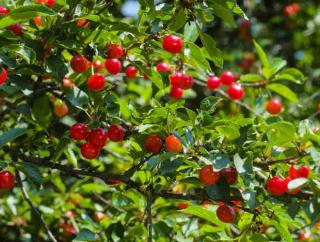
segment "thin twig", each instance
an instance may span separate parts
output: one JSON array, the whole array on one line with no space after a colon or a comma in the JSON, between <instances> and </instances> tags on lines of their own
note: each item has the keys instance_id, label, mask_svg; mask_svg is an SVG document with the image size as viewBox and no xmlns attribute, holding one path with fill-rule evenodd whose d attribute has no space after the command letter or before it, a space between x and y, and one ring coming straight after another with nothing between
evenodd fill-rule
<instances>
[{"instance_id":1,"label":"thin twig","mask_svg":"<svg viewBox=\"0 0 320 242\"><path fill-rule=\"evenodd\" d=\"M39 211L34 205L31 200L25 188L21 179L21 177L19 171L16 171L16 175L18 183L20 187L24 198L28 203L35 215L37 216L45 230L47 234L51 241L56 242L58 242L49 228L46 224L42 215Z\"/></svg>"}]
</instances>

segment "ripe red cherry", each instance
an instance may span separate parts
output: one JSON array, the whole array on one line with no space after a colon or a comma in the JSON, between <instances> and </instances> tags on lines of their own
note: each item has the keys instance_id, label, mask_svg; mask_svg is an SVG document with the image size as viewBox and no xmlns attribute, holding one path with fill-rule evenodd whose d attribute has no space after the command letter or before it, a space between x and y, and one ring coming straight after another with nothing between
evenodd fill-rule
<instances>
[{"instance_id":1,"label":"ripe red cherry","mask_svg":"<svg viewBox=\"0 0 320 242\"><path fill-rule=\"evenodd\" d=\"M287 192L288 190L288 181L287 179L283 179L279 177L275 176L273 177L267 181L267 189L269 192L271 194L275 196L280 196Z\"/></svg>"},{"instance_id":2,"label":"ripe red cherry","mask_svg":"<svg viewBox=\"0 0 320 242\"><path fill-rule=\"evenodd\" d=\"M212 76L208 78L207 81L207 85L208 89L214 90L215 89L219 88L221 84L220 78L215 76Z\"/></svg>"},{"instance_id":3,"label":"ripe red cherry","mask_svg":"<svg viewBox=\"0 0 320 242\"><path fill-rule=\"evenodd\" d=\"M93 66L98 72L102 70L103 66L102 62L99 60L95 60L95 62L94 60L92 64Z\"/></svg>"},{"instance_id":4,"label":"ripe red cherry","mask_svg":"<svg viewBox=\"0 0 320 242\"><path fill-rule=\"evenodd\" d=\"M232 84L236 79L233 73L229 71L225 71L221 74L220 79L220 80L223 85L227 85L227 86Z\"/></svg>"},{"instance_id":5,"label":"ripe red cherry","mask_svg":"<svg viewBox=\"0 0 320 242\"><path fill-rule=\"evenodd\" d=\"M310 170L309 166L306 165L301 167L297 169L292 165L291 164L289 171L289 175L291 179L302 178L308 178L309 176Z\"/></svg>"},{"instance_id":6,"label":"ripe red cherry","mask_svg":"<svg viewBox=\"0 0 320 242\"><path fill-rule=\"evenodd\" d=\"M108 47L107 53L108 57L109 58L113 59L116 58L116 59L120 58L123 54L124 52L121 46L116 44L110 44Z\"/></svg>"},{"instance_id":7,"label":"ripe red cherry","mask_svg":"<svg viewBox=\"0 0 320 242\"><path fill-rule=\"evenodd\" d=\"M87 85L89 90L94 91L99 91L103 89L105 85L105 79L103 75L98 73L96 73L90 77L87 81Z\"/></svg>"},{"instance_id":8,"label":"ripe red cherry","mask_svg":"<svg viewBox=\"0 0 320 242\"><path fill-rule=\"evenodd\" d=\"M268 103L267 102L266 109L269 113L274 115L280 113L282 109L282 104L279 100L275 99L271 99Z\"/></svg>"},{"instance_id":9,"label":"ripe red cherry","mask_svg":"<svg viewBox=\"0 0 320 242\"><path fill-rule=\"evenodd\" d=\"M174 153L178 153L182 151L183 147L180 141L177 137L172 134L168 136L165 141L165 144L167 151Z\"/></svg>"},{"instance_id":10,"label":"ripe red cherry","mask_svg":"<svg viewBox=\"0 0 320 242\"><path fill-rule=\"evenodd\" d=\"M33 20L36 26L41 26L42 24L42 20L41 16L36 16L38 17L34 17Z\"/></svg>"},{"instance_id":11,"label":"ripe red cherry","mask_svg":"<svg viewBox=\"0 0 320 242\"><path fill-rule=\"evenodd\" d=\"M67 223L69 224L64 224L63 227L63 231L66 236L70 236L76 234L76 230L72 223Z\"/></svg>"},{"instance_id":12,"label":"ripe red cherry","mask_svg":"<svg viewBox=\"0 0 320 242\"><path fill-rule=\"evenodd\" d=\"M181 209L185 209L190 205L188 204L183 202L179 202L181 203L178 203L178 209L183 210Z\"/></svg>"},{"instance_id":13,"label":"ripe red cherry","mask_svg":"<svg viewBox=\"0 0 320 242\"><path fill-rule=\"evenodd\" d=\"M74 72L81 73L85 72L89 67L89 62L85 57L78 55L74 56L73 56L70 63L71 67L72 68Z\"/></svg>"},{"instance_id":14,"label":"ripe red cherry","mask_svg":"<svg viewBox=\"0 0 320 242\"><path fill-rule=\"evenodd\" d=\"M176 86L172 86L170 90L170 97L174 99L179 100L183 95L183 91L180 87Z\"/></svg>"},{"instance_id":15,"label":"ripe red cherry","mask_svg":"<svg viewBox=\"0 0 320 242\"><path fill-rule=\"evenodd\" d=\"M89 142L84 143L81 147L81 153L84 158L88 159L92 159L96 158L99 154L100 153L100 149L91 143Z\"/></svg>"},{"instance_id":16,"label":"ripe red cherry","mask_svg":"<svg viewBox=\"0 0 320 242\"><path fill-rule=\"evenodd\" d=\"M127 67L125 73L126 71L126 76L130 79L132 80L135 79L138 71L137 71L136 67L132 66L129 66Z\"/></svg>"},{"instance_id":17,"label":"ripe red cherry","mask_svg":"<svg viewBox=\"0 0 320 242\"><path fill-rule=\"evenodd\" d=\"M6 7L0 6L0 14L7 15L5 14L9 14L9 11Z\"/></svg>"},{"instance_id":18,"label":"ripe red cherry","mask_svg":"<svg viewBox=\"0 0 320 242\"><path fill-rule=\"evenodd\" d=\"M207 185L212 185L216 183L217 183L220 178L220 173L213 170L213 166L211 165L207 165L203 167L202 167L200 171L199 172L199 179L202 184Z\"/></svg>"},{"instance_id":19,"label":"ripe red cherry","mask_svg":"<svg viewBox=\"0 0 320 242\"><path fill-rule=\"evenodd\" d=\"M13 188L15 184L15 176L9 171L5 171L5 170L0 172L0 189L2 189L9 190Z\"/></svg>"},{"instance_id":20,"label":"ripe red cherry","mask_svg":"<svg viewBox=\"0 0 320 242\"><path fill-rule=\"evenodd\" d=\"M65 77L64 76L63 82L63 86L68 88L72 88L73 87L73 83L72 82L69 78Z\"/></svg>"},{"instance_id":21,"label":"ripe red cherry","mask_svg":"<svg viewBox=\"0 0 320 242\"><path fill-rule=\"evenodd\" d=\"M162 144L162 139L158 136L154 134L151 134L146 138L144 142L144 146L147 151L151 153L157 153L161 150Z\"/></svg>"},{"instance_id":22,"label":"ripe red cherry","mask_svg":"<svg viewBox=\"0 0 320 242\"><path fill-rule=\"evenodd\" d=\"M86 139L89 135L90 132L89 127L85 124L81 123L77 123L73 125L72 125L70 129L70 137L74 139L75 140L81 140Z\"/></svg>"},{"instance_id":23,"label":"ripe red cherry","mask_svg":"<svg viewBox=\"0 0 320 242\"><path fill-rule=\"evenodd\" d=\"M173 35L166 35L168 36L164 37L162 44L163 49L164 49L169 52L175 54L180 52L183 46L183 42L181 38L177 36Z\"/></svg>"},{"instance_id":24,"label":"ripe red cherry","mask_svg":"<svg viewBox=\"0 0 320 242\"><path fill-rule=\"evenodd\" d=\"M115 142L122 141L124 140L125 131L121 126L116 124L112 124L109 128L108 131L108 135L110 139L111 140Z\"/></svg>"},{"instance_id":25,"label":"ripe red cherry","mask_svg":"<svg viewBox=\"0 0 320 242\"><path fill-rule=\"evenodd\" d=\"M233 184L237 181L238 173L236 169L232 167L230 168L223 168L220 172L222 176L226 179L228 184Z\"/></svg>"},{"instance_id":26,"label":"ripe red cherry","mask_svg":"<svg viewBox=\"0 0 320 242\"><path fill-rule=\"evenodd\" d=\"M15 24L8 27L8 29L12 31L15 35L20 36L22 35L22 28L20 24Z\"/></svg>"},{"instance_id":27,"label":"ripe red cherry","mask_svg":"<svg viewBox=\"0 0 320 242\"><path fill-rule=\"evenodd\" d=\"M0 85L1 85L6 81L7 77L7 72L5 68L2 68L2 71L0 77Z\"/></svg>"},{"instance_id":28,"label":"ripe red cherry","mask_svg":"<svg viewBox=\"0 0 320 242\"><path fill-rule=\"evenodd\" d=\"M156 69L159 73L161 71L166 72L170 72L171 70L170 66L167 64L163 62L161 62L156 65Z\"/></svg>"},{"instance_id":29,"label":"ripe red cherry","mask_svg":"<svg viewBox=\"0 0 320 242\"><path fill-rule=\"evenodd\" d=\"M53 8L55 4L55 0L46 0L44 1L45 5L46 5L51 8Z\"/></svg>"},{"instance_id":30,"label":"ripe red cherry","mask_svg":"<svg viewBox=\"0 0 320 242\"><path fill-rule=\"evenodd\" d=\"M222 205L221 207L220 205L216 211L216 214L219 219L223 222L228 223L230 223L234 221L236 217L236 213L234 208L232 206Z\"/></svg>"},{"instance_id":31,"label":"ripe red cherry","mask_svg":"<svg viewBox=\"0 0 320 242\"><path fill-rule=\"evenodd\" d=\"M184 90L192 88L192 87L194 83L193 79L190 75L184 74L183 74L181 78L178 81L178 87L179 87Z\"/></svg>"},{"instance_id":32,"label":"ripe red cherry","mask_svg":"<svg viewBox=\"0 0 320 242\"><path fill-rule=\"evenodd\" d=\"M177 72L173 72L169 77L171 86L172 85L173 86L177 86L180 79L182 79L183 74L181 72L175 71Z\"/></svg>"},{"instance_id":33,"label":"ripe red cherry","mask_svg":"<svg viewBox=\"0 0 320 242\"><path fill-rule=\"evenodd\" d=\"M305 232L301 231L300 233L299 231L299 240L300 242L302 241L306 241L310 240L311 236L311 232L309 231Z\"/></svg>"},{"instance_id":34,"label":"ripe red cherry","mask_svg":"<svg viewBox=\"0 0 320 242\"><path fill-rule=\"evenodd\" d=\"M97 129L91 131L91 132L88 138L88 141L94 145L99 148L101 148L105 145L108 138L108 132L101 128L97 128Z\"/></svg>"},{"instance_id":35,"label":"ripe red cherry","mask_svg":"<svg viewBox=\"0 0 320 242\"><path fill-rule=\"evenodd\" d=\"M243 98L245 94L244 90L240 84L231 84L228 88L227 92L228 92L229 97L234 100L239 100Z\"/></svg>"},{"instance_id":36,"label":"ripe red cherry","mask_svg":"<svg viewBox=\"0 0 320 242\"><path fill-rule=\"evenodd\" d=\"M105 62L105 67L106 69L109 73L114 75L119 73L121 70L121 66L122 68L121 62L117 59L107 59Z\"/></svg>"},{"instance_id":37,"label":"ripe red cherry","mask_svg":"<svg viewBox=\"0 0 320 242\"><path fill-rule=\"evenodd\" d=\"M67 107L66 103L63 102L55 105L54 106L54 110L53 110L55 115L58 117L60 117L60 118L65 116L66 114L67 116L68 110L68 105Z\"/></svg>"}]
</instances>

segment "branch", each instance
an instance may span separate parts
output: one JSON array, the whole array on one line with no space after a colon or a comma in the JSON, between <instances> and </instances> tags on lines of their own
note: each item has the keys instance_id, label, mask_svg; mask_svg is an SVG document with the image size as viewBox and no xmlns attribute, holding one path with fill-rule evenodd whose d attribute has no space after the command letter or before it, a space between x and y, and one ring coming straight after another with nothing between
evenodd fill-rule
<instances>
[{"instance_id":1,"label":"branch","mask_svg":"<svg viewBox=\"0 0 320 242\"><path fill-rule=\"evenodd\" d=\"M258 167L262 169L266 170L270 167L269 166L281 163L286 163L290 164L294 163L294 159L295 160L309 155L304 153L302 154L300 154L283 159L277 160L266 160L268 161L263 163L261 162L254 162L253 164Z\"/></svg>"},{"instance_id":2,"label":"branch","mask_svg":"<svg viewBox=\"0 0 320 242\"><path fill-rule=\"evenodd\" d=\"M148 238L148 242L152 242L152 234L153 230L152 217L152 204L154 199L153 197L154 193L152 185L149 185L148 189L147 190L147 204L146 208L147 214L147 220Z\"/></svg>"},{"instance_id":3,"label":"branch","mask_svg":"<svg viewBox=\"0 0 320 242\"><path fill-rule=\"evenodd\" d=\"M46 224L42 215L39 211L34 205L31 200L24 186L23 185L19 171L16 171L16 175L18 183L20 187L24 198L28 203L35 215L37 216L45 230L47 234L51 241L56 242L58 242L47 225Z\"/></svg>"}]
</instances>

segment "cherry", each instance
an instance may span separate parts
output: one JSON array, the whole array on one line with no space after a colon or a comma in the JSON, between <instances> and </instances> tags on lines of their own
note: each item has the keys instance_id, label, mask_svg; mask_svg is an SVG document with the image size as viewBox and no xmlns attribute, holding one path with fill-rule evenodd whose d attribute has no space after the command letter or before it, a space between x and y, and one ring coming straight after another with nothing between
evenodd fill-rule
<instances>
[{"instance_id":1,"label":"cherry","mask_svg":"<svg viewBox=\"0 0 320 242\"><path fill-rule=\"evenodd\" d=\"M0 6L0 14L7 15L5 14L9 14L9 11L6 7Z\"/></svg>"},{"instance_id":2,"label":"cherry","mask_svg":"<svg viewBox=\"0 0 320 242\"><path fill-rule=\"evenodd\" d=\"M232 167L230 168L223 168L220 172L221 175L226 179L228 184L233 184L237 181L238 173L236 169Z\"/></svg>"},{"instance_id":3,"label":"cherry","mask_svg":"<svg viewBox=\"0 0 320 242\"><path fill-rule=\"evenodd\" d=\"M287 6L283 9L283 11L286 16L290 16L295 14L299 12L300 10L300 4L296 3L292 3L294 4L291 4Z\"/></svg>"},{"instance_id":4,"label":"cherry","mask_svg":"<svg viewBox=\"0 0 320 242\"><path fill-rule=\"evenodd\" d=\"M190 75L184 74L183 74L181 78L178 81L178 87L179 87L184 90L192 88L192 87L194 83L193 79Z\"/></svg>"},{"instance_id":5,"label":"cherry","mask_svg":"<svg viewBox=\"0 0 320 242\"><path fill-rule=\"evenodd\" d=\"M67 210L66 216L70 218L75 217L77 214L75 210L69 210L68 212Z\"/></svg>"},{"instance_id":6,"label":"cherry","mask_svg":"<svg viewBox=\"0 0 320 242\"><path fill-rule=\"evenodd\" d=\"M158 136L154 134L151 134L145 139L144 144L145 149L150 153L157 153L161 150L162 144L162 139Z\"/></svg>"},{"instance_id":7,"label":"cherry","mask_svg":"<svg viewBox=\"0 0 320 242\"><path fill-rule=\"evenodd\" d=\"M236 78L232 72L230 71L225 71L221 74L220 79L220 80L223 85L227 85L228 86L232 84L234 81L235 83Z\"/></svg>"},{"instance_id":8,"label":"cherry","mask_svg":"<svg viewBox=\"0 0 320 242\"><path fill-rule=\"evenodd\" d=\"M73 125L72 125L70 129L70 137L74 139L75 140L81 140L86 139L89 135L90 132L89 127L85 124L81 123L77 123Z\"/></svg>"},{"instance_id":9,"label":"cherry","mask_svg":"<svg viewBox=\"0 0 320 242\"><path fill-rule=\"evenodd\" d=\"M229 97L234 100L239 100L243 98L245 94L244 90L240 84L231 84L228 88L227 92L228 92Z\"/></svg>"},{"instance_id":10,"label":"cherry","mask_svg":"<svg viewBox=\"0 0 320 242\"><path fill-rule=\"evenodd\" d=\"M282 109L282 104L279 100L275 99L271 99L268 103L267 102L266 109L269 113L274 115L280 113Z\"/></svg>"},{"instance_id":11,"label":"cherry","mask_svg":"<svg viewBox=\"0 0 320 242\"><path fill-rule=\"evenodd\" d=\"M283 179L279 177L275 176L273 177L267 181L267 189L269 192L271 194L275 196L280 196L287 192L288 190L288 181L287 179Z\"/></svg>"},{"instance_id":12,"label":"cherry","mask_svg":"<svg viewBox=\"0 0 320 242\"><path fill-rule=\"evenodd\" d=\"M22 35L22 28L20 24L15 24L8 27L8 29L12 31L15 35L20 36Z\"/></svg>"},{"instance_id":13,"label":"cherry","mask_svg":"<svg viewBox=\"0 0 320 242\"><path fill-rule=\"evenodd\" d=\"M207 81L207 85L208 89L214 90L215 89L219 88L221 84L220 78L215 76L212 76L208 78Z\"/></svg>"},{"instance_id":14,"label":"cherry","mask_svg":"<svg viewBox=\"0 0 320 242\"><path fill-rule=\"evenodd\" d=\"M306 165L299 168L300 169L294 169L296 168L292 165L291 164L289 171L289 175L291 179L302 178L308 178L309 176L310 170L309 166Z\"/></svg>"},{"instance_id":15,"label":"cherry","mask_svg":"<svg viewBox=\"0 0 320 242\"><path fill-rule=\"evenodd\" d=\"M220 205L216 211L216 214L219 219L223 222L228 223L230 223L234 221L236 217L236 213L234 208L231 206L226 205L222 205L221 207Z\"/></svg>"},{"instance_id":16,"label":"cherry","mask_svg":"<svg viewBox=\"0 0 320 242\"><path fill-rule=\"evenodd\" d=\"M42 24L42 20L41 16L36 16L38 17L34 17L33 20L36 26L41 26Z\"/></svg>"},{"instance_id":17,"label":"cherry","mask_svg":"<svg viewBox=\"0 0 320 242\"><path fill-rule=\"evenodd\" d=\"M89 62L85 57L78 55L74 56L73 56L70 63L71 67L72 68L74 72L81 73L85 72L89 67Z\"/></svg>"},{"instance_id":18,"label":"cherry","mask_svg":"<svg viewBox=\"0 0 320 242\"><path fill-rule=\"evenodd\" d=\"M125 73L126 71L126 76L130 79L132 80L135 79L138 71L137 71L136 67L132 66L129 66L127 67Z\"/></svg>"},{"instance_id":19,"label":"cherry","mask_svg":"<svg viewBox=\"0 0 320 242\"><path fill-rule=\"evenodd\" d=\"M60 118L65 116L66 114L67 116L68 110L69 110L67 105L65 104L67 103L62 102L61 103L54 105L54 110L53 110L55 115L58 117L60 117Z\"/></svg>"},{"instance_id":20,"label":"cherry","mask_svg":"<svg viewBox=\"0 0 320 242\"><path fill-rule=\"evenodd\" d=\"M177 86L180 79L182 79L183 74L181 72L175 71L177 72L174 72L169 76L170 82L172 86Z\"/></svg>"},{"instance_id":21,"label":"cherry","mask_svg":"<svg viewBox=\"0 0 320 242\"><path fill-rule=\"evenodd\" d=\"M108 57L109 58L113 59L115 58L117 59L122 57L120 56L122 56L124 52L121 46L116 44L110 44L108 47L107 53Z\"/></svg>"},{"instance_id":22,"label":"cherry","mask_svg":"<svg viewBox=\"0 0 320 242\"><path fill-rule=\"evenodd\" d=\"M100 151L98 147L97 147L93 144L89 142L84 143L81 147L81 153L84 158L89 159L93 159L97 157L99 155Z\"/></svg>"},{"instance_id":23,"label":"cherry","mask_svg":"<svg viewBox=\"0 0 320 242\"><path fill-rule=\"evenodd\" d=\"M180 141L177 137L172 134L168 136L165 141L165 144L167 151L174 153L178 153L182 151L182 145Z\"/></svg>"},{"instance_id":24,"label":"cherry","mask_svg":"<svg viewBox=\"0 0 320 242\"><path fill-rule=\"evenodd\" d=\"M145 73L143 73L143 78L146 80L150 79L149 78L149 76Z\"/></svg>"},{"instance_id":25,"label":"cherry","mask_svg":"<svg viewBox=\"0 0 320 242\"><path fill-rule=\"evenodd\" d=\"M4 171L0 171L0 189L9 190L10 190L14 187L15 183L15 177L10 171L2 170Z\"/></svg>"},{"instance_id":26,"label":"cherry","mask_svg":"<svg viewBox=\"0 0 320 242\"><path fill-rule=\"evenodd\" d=\"M181 50L183 46L183 42L181 38L177 36L173 35L168 35L164 37L162 44L163 49L164 49L169 52L173 54L179 53Z\"/></svg>"},{"instance_id":27,"label":"cherry","mask_svg":"<svg viewBox=\"0 0 320 242\"><path fill-rule=\"evenodd\" d=\"M183 202L179 202L181 203L178 203L178 209L183 210L181 209L185 209L190 205L188 204Z\"/></svg>"},{"instance_id":28,"label":"cherry","mask_svg":"<svg viewBox=\"0 0 320 242\"><path fill-rule=\"evenodd\" d=\"M101 128L97 128L97 129L91 131L91 132L88 138L88 141L92 144L99 148L101 148L105 145L108 138L108 134L105 130Z\"/></svg>"},{"instance_id":29,"label":"cherry","mask_svg":"<svg viewBox=\"0 0 320 242\"><path fill-rule=\"evenodd\" d=\"M66 236L70 236L76 234L76 230L72 223L67 223L69 224L64 224L63 227L63 231Z\"/></svg>"},{"instance_id":30,"label":"cherry","mask_svg":"<svg viewBox=\"0 0 320 242\"><path fill-rule=\"evenodd\" d=\"M94 60L92 64L93 66L98 72L102 70L103 66L102 62L99 60L95 60L95 62Z\"/></svg>"},{"instance_id":31,"label":"cherry","mask_svg":"<svg viewBox=\"0 0 320 242\"><path fill-rule=\"evenodd\" d=\"M306 232L301 231L300 233L299 231L299 241L306 241L310 240L311 236L311 232L310 231Z\"/></svg>"},{"instance_id":32,"label":"cherry","mask_svg":"<svg viewBox=\"0 0 320 242\"><path fill-rule=\"evenodd\" d=\"M96 73L95 72L87 81L87 85L89 90L94 91L99 91L103 89L105 85L105 78L102 74Z\"/></svg>"},{"instance_id":33,"label":"cherry","mask_svg":"<svg viewBox=\"0 0 320 242\"><path fill-rule=\"evenodd\" d=\"M121 70L121 66L122 68L121 62L117 59L107 59L105 62L105 67L106 69L109 73L114 75L119 73Z\"/></svg>"},{"instance_id":34,"label":"cherry","mask_svg":"<svg viewBox=\"0 0 320 242\"><path fill-rule=\"evenodd\" d=\"M77 193L71 193L73 194L69 194L71 195L67 197L67 201L68 201L74 205L75 206L79 206L83 199L83 196L81 194Z\"/></svg>"},{"instance_id":35,"label":"cherry","mask_svg":"<svg viewBox=\"0 0 320 242\"><path fill-rule=\"evenodd\" d=\"M163 62L161 62L156 65L156 69L159 73L161 71L166 72L170 72L171 70L170 66L167 64Z\"/></svg>"},{"instance_id":36,"label":"cherry","mask_svg":"<svg viewBox=\"0 0 320 242\"><path fill-rule=\"evenodd\" d=\"M0 77L0 85L1 85L6 81L7 77L7 70L6 69L2 67L2 71Z\"/></svg>"},{"instance_id":37,"label":"cherry","mask_svg":"<svg viewBox=\"0 0 320 242\"><path fill-rule=\"evenodd\" d=\"M217 183L220 178L220 173L213 170L213 166L211 165L207 165L203 167L202 167L200 171L199 172L199 179L202 184L207 185L212 185L216 183Z\"/></svg>"},{"instance_id":38,"label":"cherry","mask_svg":"<svg viewBox=\"0 0 320 242\"><path fill-rule=\"evenodd\" d=\"M82 19L78 19L76 22L76 25L80 27L87 28L88 28L88 27L90 23L91 22L87 22L86 18L80 18Z\"/></svg>"},{"instance_id":39,"label":"cherry","mask_svg":"<svg viewBox=\"0 0 320 242\"><path fill-rule=\"evenodd\" d=\"M64 77L63 82L63 86L68 88L72 88L73 87L73 83L72 82L68 77Z\"/></svg>"},{"instance_id":40,"label":"cherry","mask_svg":"<svg viewBox=\"0 0 320 242\"><path fill-rule=\"evenodd\" d=\"M46 5L51 8L53 8L55 4L55 0L44 0L45 5Z\"/></svg>"},{"instance_id":41,"label":"cherry","mask_svg":"<svg viewBox=\"0 0 320 242\"><path fill-rule=\"evenodd\" d=\"M170 97L174 99L179 100L183 95L183 91L180 87L176 86L172 86L170 90Z\"/></svg>"},{"instance_id":42,"label":"cherry","mask_svg":"<svg viewBox=\"0 0 320 242\"><path fill-rule=\"evenodd\" d=\"M112 124L109 128L108 131L108 135L110 139L111 140L115 142L122 141L124 140L125 131L120 125L116 124Z\"/></svg>"},{"instance_id":43,"label":"cherry","mask_svg":"<svg viewBox=\"0 0 320 242\"><path fill-rule=\"evenodd\" d=\"M199 204L205 207L209 206L210 205L212 204L208 201L203 201Z\"/></svg>"}]
</instances>

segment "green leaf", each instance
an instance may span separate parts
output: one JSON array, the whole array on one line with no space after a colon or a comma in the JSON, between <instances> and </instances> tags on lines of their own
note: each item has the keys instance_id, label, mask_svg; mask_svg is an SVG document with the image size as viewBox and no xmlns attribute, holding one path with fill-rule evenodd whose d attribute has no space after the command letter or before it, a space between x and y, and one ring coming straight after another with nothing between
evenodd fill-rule
<instances>
[{"instance_id":1,"label":"green leaf","mask_svg":"<svg viewBox=\"0 0 320 242\"><path fill-rule=\"evenodd\" d=\"M295 140L295 129L294 125L288 122L282 121L283 122L278 122L270 124L267 128L267 135L269 140L273 145L277 145L280 146L285 145Z\"/></svg>"},{"instance_id":2,"label":"green leaf","mask_svg":"<svg viewBox=\"0 0 320 242\"><path fill-rule=\"evenodd\" d=\"M28 129L26 128L13 128L3 133L0 137L0 148L4 146L7 143L13 141L17 138L23 135L27 132Z\"/></svg>"},{"instance_id":3,"label":"green leaf","mask_svg":"<svg viewBox=\"0 0 320 242\"><path fill-rule=\"evenodd\" d=\"M244 192L243 190L242 196L244 200L248 205L251 210L254 210L256 207L256 191L246 190Z\"/></svg>"},{"instance_id":4,"label":"green leaf","mask_svg":"<svg viewBox=\"0 0 320 242\"><path fill-rule=\"evenodd\" d=\"M214 154L210 155L209 160L211 160L213 162L213 166L214 168L219 170L223 168L227 167L228 163L229 165L231 161L227 155L222 153L217 153L219 154Z\"/></svg>"},{"instance_id":5,"label":"green leaf","mask_svg":"<svg viewBox=\"0 0 320 242\"><path fill-rule=\"evenodd\" d=\"M49 125L52 118L52 107L47 96L43 96L38 98L33 102L32 107L32 113L36 119L42 127L47 128Z\"/></svg>"},{"instance_id":6,"label":"green leaf","mask_svg":"<svg viewBox=\"0 0 320 242\"><path fill-rule=\"evenodd\" d=\"M258 82L264 80L264 79L261 75L255 74L244 74L246 75L241 75L240 77L240 81L243 82Z\"/></svg>"},{"instance_id":7,"label":"green leaf","mask_svg":"<svg viewBox=\"0 0 320 242\"><path fill-rule=\"evenodd\" d=\"M288 188L290 192L291 191L294 190L303 186L307 183L308 183L309 180L306 178L299 178L291 180L288 184Z\"/></svg>"},{"instance_id":8,"label":"green leaf","mask_svg":"<svg viewBox=\"0 0 320 242\"><path fill-rule=\"evenodd\" d=\"M185 61L193 66L197 69L199 69L205 72L211 71L211 69L210 65L206 59L203 55L201 49L196 45L192 43L189 43L187 44L190 50L190 58L189 58Z\"/></svg>"},{"instance_id":9,"label":"green leaf","mask_svg":"<svg viewBox=\"0 0 320 242\"><path fill-rule=\"evenodd\" d=\"M221 125L223 126L218 126L215 128L219 134L220 135L225 137L230 140L234 140L240 137L240 133L238 128L234 126L226 125Z\"/></svg>"},{"instance_id":10,"label":"green leaf","mask_svg":"<svg viewBox=\"0 0 320 242\"><path fill-rule=\"evenodd\" d=\"M260 45L255 41L253 41L255 47L258 54L259 58L262 63L263 66L267 68L271 67L270 66L270 64L266 54Z\"/></svg>"},{"instance_id":11,"label":"green leaf","mask_svg":"<svg viewBox=\"0 0 320 242\"><path fill-rule=\"evenodd\" d=\"M291 101L296 104L300 103L299 102L299 100L296 94L290 89L288 87L281 84L275 83L277 84L271 84L267 85L267 88L275 92Z\"/></svg>"},{"instance_id":12,"label":"green leaf","mask_svg":"<svg viewBox=\"0 0 320 242\"><path fill-rule=\"evenodd\" d=\"M52 76L58 81L64 80L63 79L68 72L68 69L62 57L63 56L51 55L48 59L47 61L48 67L50 71Z\"/></svg>"},{"instance_id":13,"label":"green leaf","mask_svg":"<svg viewBox=\"0 0 320 242\"><path fill-rule=\"evenodd\" d=\"M171 26L170 27L171 30L176 31L183 27L187 20L187 15L184 8L181 8L177 15L176 16L175 20Z\"/></svg>"},{"instance_id":14,"label":"green leaf","mask_svg":"<svg viewBox=\"0 0 320 242\"><path fill-rule=\"evenodd\" d=\"M39 169L36 165L29 163L22 162L24 163L18 163L18 169L25 173L28 178L29 178L35 183L39 185L41 184L42 180L42 175Z\"/></svg>"},{"instance_id":15,"label":"green leaf","mask_svg":"<svg viewBox=\"0 0 320 242\"><path fill-rule=\"evenodd\" d=\"M152 70L151 75L148 75L150 80L151 80L158 89L161 90L164 88L163 85L162 77L161 76L159 72Z\"/></svg>"},{"instance_id":16,"label":"green leaf","mask_svg":"<svg viewBox=\"0 0 320 242\"><path fill-rule=\"evenodd\" d=\"M240 154L235 154L233 158L234 158L234 163L237 170L240 175L244 175L250 173L252 173L253 167L251 162L247 161L247 159L243 159L238 155Z\"/></svg>"},{"instance_id":17,"label":"green leaf","mask_svg":"<svg viewBox=\"0 0 320 242\"><path fill-rule=\"evenodd\" d=\"M198 39L199 35L197 31L197 27L195 22L191 21L193 22L188 22L185 24L184 31L184 41L187 42L194 42Z\"/></svg>"},{"instance_id":18,"label":"green leaf","mask_svg":"<svg viewBox=\"0 0 320 242\"><path fill-rule=\"evenodd\" d=\"M230 199L230 190L229 186L225 183L220 183L218 182L217 184L209 186L208 185L205 189L207 193L212 199L220 201L229 201Z\"/></svg>"},{"instance_id":19,"label":"green leaf","mask_svg":"<svg viewBox=\"0 0 320 242\"><path fill-rule=\"evenodd\" d=\"M36 5L32 5L24 6L19 7L10 12L11 13L7 15L0 20L0 28L4 28L8 26L28 20L38 16L54 16L57 14L53 10L43 5L37 4Z\"/></svg>"},{"instance_id":20,"label":"green leaf","mask_svg":"<svg viewBox=\"0 0 320 242\"><path fill-rule=\"evenodd\" d=\"M74 106L79 108L83 106L88 103L89 99L88 95L80 89L74 86L71 91L66 97L69 102Z\"/></svg>"},{"instance_id":21,"label":"green leaf","mask_svg":"<svg viewBox=\"0 0 320 242\"><path fill-rule=\"evenodd\" d=\"M234 20L232 12L228 7L224 0L211 0L210 3L211 1L210 7L212 7L212 10L215 15L222 19L232 27L234 28L237 27L237 26Z\"/></svg>"},{"instance_id":22,"label":"green leaf","mask_svg":"<svg viewBox=\"0 0 320 242\"><path fill-rule=\"evenodd\" d=\"M215 96L210 96L203 99L200 104L200 109L209 113L213 113L216 109L218 105L223 99Z\"/></svg>"},{"instance_id":23,"label":"green leaf","mask_svg":"<svg viewBox=\"0 0 320 242\"><path fill-rule=\"evenodd\" d=\"M294 82L298 84L301 84L305 82L306 78L303 73L299 70L295 68L286 68L280 72L280 76L282 75L282 76L287 79L284 80L289 80ZM279 78L280 80L280 78L281 77L276 77L275 79Z\"/></svg>"},{"instance_id":24,"label":"green leaf","mask_svg":"<svg viewBox=\"0 0 320 242\"><path fill-rule=\"evenodd\" d=\"M82 229L76 236L73 241L94 241L99 240L99 236L95 233L91 231L88 229Z\"/></svg>"},{"instance_id":25,"label":"green leaf","mask_svg":"<svg viewBox=\"0 0 320 242\"><path fill-rule=\"evenodd\" d=\"M271 224L276 228L279 233L281 238L282 238L282 240L287 242L291 242L293 241L292 238L291 234L288 229L288 228L285 223L281 223L281 225L279 222L272 220L271 219Z\"/></svg>"}]
</instances>

